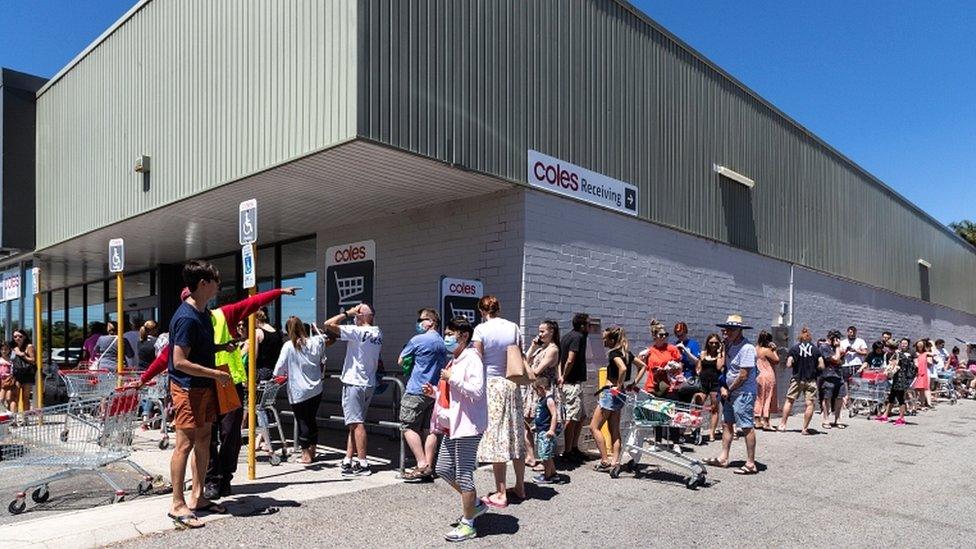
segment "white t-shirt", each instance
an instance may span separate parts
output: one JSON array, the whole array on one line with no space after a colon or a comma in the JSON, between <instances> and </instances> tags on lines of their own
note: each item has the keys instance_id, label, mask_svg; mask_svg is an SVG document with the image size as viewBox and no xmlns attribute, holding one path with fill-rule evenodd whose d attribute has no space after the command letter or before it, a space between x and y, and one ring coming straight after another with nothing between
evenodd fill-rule
<instances>
[{"instance_id":1,"label":"white t-shirt","mask_svg":"<svg viewBox=\"0 0 976 549\"><path fill-rule=\"evenodd\" d=\"M856 338L852 344L846 337L840 340L840 349L845 353L844 358L844 366L859 366L863 364L862 356L849 349L855 349L867 351L867 346L864 340L860 338Z\"/></svg>"},{"instance_id":2,"label":"white t-shirt","mask_svg":"<svg viewBox=\"0 0 976 549\"><path fill-rule=\"evenodd\" d=\"M510 321L496 317L487 320L476 326L473 333L472 342L481 342L484 349L483 361L486 366L486 377L505 377L506 373L507 353L507 347L514 344L522 347L521 329L518 325Z\"/></svg>"},{"instance_id":3,"label":"white t-shirt","mask_svg":"<svg viewBox=\"0 0 976 549\"><path fill-rule=\"evenodd\" d=\"M287 387L289 403L293 404L303 402L322 393L322 364L326 348L324 334L307 338L302 346L296 349L289 339L283 345L274 370L273 376L288 375Z\"/></svg>"},{"instance_id":4,"label":"white t-shirt","mask_svg":"<svg viewBox=\"0 0 976 549\"><path fill-rule=\"evenodd\" d=\"M376 373L382 345L382 332L377 326L369 326L341 325L340 330L340 340L347 342L346 353L340 382L350 385L371 387L376 385Z\"/></svg>"}]
</instances>

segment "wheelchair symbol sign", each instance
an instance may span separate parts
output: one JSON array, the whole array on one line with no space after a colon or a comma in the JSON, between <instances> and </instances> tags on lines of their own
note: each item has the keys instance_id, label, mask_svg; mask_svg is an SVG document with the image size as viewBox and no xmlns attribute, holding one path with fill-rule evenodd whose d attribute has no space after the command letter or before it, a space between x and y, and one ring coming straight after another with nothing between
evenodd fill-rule
<instances>
[{"instance_id":1,"label":"wheelchair symbol sign","mask_svg":"<svg viewBox=\"0 0 976 549\"><path fill-rule=\"evenodd\" d=\"M121 239L112 239L109 243L109 271L113 273L118 273L124 270L125 257L124 250L124 240L120 238Z\"/></svg>"},{"instance_id":2,"label":"wheelchair symbol sign","mask_svg":"<svg viewBox=\"0 0 976 549\"><path fill-rule=\"evenodd\" d=\"M239 242L242 246L257 242L257 206L255 198L240 203L239 208Z\"/></svg>"}]
</instances>

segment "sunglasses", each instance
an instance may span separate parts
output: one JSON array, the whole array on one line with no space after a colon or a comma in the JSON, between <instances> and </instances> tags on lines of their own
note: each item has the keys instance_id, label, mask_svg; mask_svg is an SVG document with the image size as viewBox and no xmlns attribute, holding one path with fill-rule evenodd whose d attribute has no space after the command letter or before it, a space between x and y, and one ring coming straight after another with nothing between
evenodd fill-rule
<instances>
[{"instance_id":1,"label":"sunglasses","mask_svg":"<svg viewBox=\"0 0 976 549\"><path fill-rule=\"evenodd\" d=\"M665 332L663 333L659 333L654 335L655 338L666 338L670 335L669 334Z\"/></svg>"},{"instance_id":2,"label":"sunglasses","mask_svg":"<svg viewBox=\"0 0 976 549\"><path fill-rule=\"evenodd\" d=\"M428 318L417 318L416 322L432 321L432 319Z\"/></svg>"}]
</instances>

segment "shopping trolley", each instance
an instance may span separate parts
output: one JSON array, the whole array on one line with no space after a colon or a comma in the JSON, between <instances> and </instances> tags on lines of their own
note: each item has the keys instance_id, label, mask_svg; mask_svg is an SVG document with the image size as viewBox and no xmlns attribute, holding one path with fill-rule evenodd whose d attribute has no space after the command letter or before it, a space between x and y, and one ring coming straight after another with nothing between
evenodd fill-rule
<instances>
[{"instance_id":1,"label":"shopping trolley","mask_svg":"<svg viewBox=\"0 0 976 549\"><path fill-rule=\"evenodd\" d=\"M692 489L705 484L707 471L701 461L687 456L671 448L668 441L655 442L655 434L660 429L700 429L703 423L702 406L657 398L643 390L629 393L621 414L621 453L617 462L622 463L626 452L632 460L625 467L639 477L643 473L640 461L643 456L652 456L669 464L686 470L688 474L684 480L687 488Z\"/></svg>"},{"instance_id":2,"label":"shopping trolley","mask_svg":"<svg viewBox=\"0 0 976 549\"><path fill-rule=\"evenodd\" d=\"M58 373L65 384L69 401L71 402L107 396L114 391L117 385L117 377L115 372L103 369L91 370L63 370Z\"/></svg>"},{"instance_id":3,"label":"shopping trolley","mask_svg":"<svg viewBox=\"0 0 976 549\"><path fill-rule=\"evenodd\" d=\"M132 446L134 420L138 410L139 394L135 388L123 388L103 397L84 400L27 411L25 424L7 429L0 440L0 473L9 479L23 470L28 477L57 468L57 473L33 479L23 485L8 506L8 511L13 514L21 513L27 508L26 495L29 491L34 502L43 503L50 498L49 484L55 481L84 473L94 473L115 491L114 502L122 502L128 493L103 470L108 464L123 463L132 467L142 478L138 486L139 495L147 493L152 489L152 475L128 459ZM75 414L79 410L84 411L83 417Z\"/></svg>"},{"instance_id":4,"label":"shopping trolley","mask_svg":"<svg viewBox=\"0 0 976 549\"><path fill-rule=\"evenodd\" d=\"M276 401L278 392L282 386L271 380L260 382L257 388L258 396L255 412L257 421L256 432L260 434L272 449L269 453L269 463L273 466L278 466L287 456L287 447L279 414L276 408ZM281 446L280 453L274 451L270 434L272 428L276 429ZM248 432L246 418L242 430L242 439L247 439ZM247 395L245 395L244 408L248 409Z\"/></svg>"},{"instance_id":5,"label":"shopping trolley","mask_svg":"<svg viewBox=\"0 0 976 549\"><path fill-rule=\"evenodd\" d=\"M951 370L938 373L937 377L932 377L933 383L937 386L933 392L933 397L942 399L947 401L953 405L957 402L959 394L955 384L954 374Z\"/></svg>"},{"instance_id":6,"label":"shopping trolley","mask_svg":"<svg viewBox=\"0 0 976 549\"><path fill-rule=\"evenodd\" d=\"M167 404L169 397L169 386L168 373L164 372L156 377L153 381L143 386L142 393L142 399L149 401L155 405L158 409L158 415L152 416L149 420L150 425L155 424L158 420L160 434L161 436L157 446L164 451L169 445L169 441L167 417L168 415Z\"/></svg>"},{"instance_id":7,"label":"shopping trolley","mask_svg":"<svg viewBox=\"0 0 976 549\"><path fill-rule=\"evenodd\" d=\"M853 418L861 413L866 412L867 417L881 415L891 390L891 383L885 379L879 378L852 377L849 381L848 398L848 407L849 417Z\"/></svg>"},{"instance_id":8,"label":"shopping trolley","mask_svg":"<svg viewBox=\"0 0 976 549\"><path fill-rule=\"evenodd\" d=\"M454 318L460 316L465 318L469 323L474 324L476 319L476 312L472 309L459 309L455 308L453 303L451 303L451 317Z\"/></svg>"},{"instance_id":9,"label":"shopping trolley","mask_svg":"<svg viewBox=\"0 0 976 549\"><path fill-rule=\"evenodd\" d=\"M361 300L352 299L363 293L365 288L365 280L364 276L358 276L339 278L338 273L334 273L338 295L338 305L342 306L358 304Z\"/></svg>"}]
</instances>

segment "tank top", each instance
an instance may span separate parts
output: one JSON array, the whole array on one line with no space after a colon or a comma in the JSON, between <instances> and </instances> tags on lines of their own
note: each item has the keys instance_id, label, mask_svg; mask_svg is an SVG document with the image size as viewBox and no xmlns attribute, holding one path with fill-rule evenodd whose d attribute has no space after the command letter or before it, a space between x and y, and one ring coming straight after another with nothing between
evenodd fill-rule
<instances>
[{"instance_id":1,"label":"tank top","mask_svg":"<svg viewBox=\"0 0 976 549\"><path fill-rule=\"evenodd\" d=\"M717 379L719 377L720 373L718 369L718 358L711 359L707 358L701 358L701 372L700 377L711 378Z\"/></svg>"},{"instance_id":2,"label":"tank top","mask_svg":"<svg viewBox=\"0 0 976 549\"><path fill-rule=\"evenodd\" d=\"M263 340L258 347L258 353L256 361L258 368L274 369L283 344L282 336L280 331L269 331L262 328L259 328L264 334Z\"/></svg>"}]
</instances>

